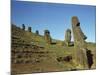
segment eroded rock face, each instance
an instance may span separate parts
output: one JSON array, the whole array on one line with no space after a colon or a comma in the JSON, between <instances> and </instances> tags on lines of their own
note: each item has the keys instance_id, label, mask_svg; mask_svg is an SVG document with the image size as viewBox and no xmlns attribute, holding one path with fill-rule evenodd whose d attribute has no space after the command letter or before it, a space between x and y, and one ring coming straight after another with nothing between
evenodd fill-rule
<instances>
[{"instance_id":1,"label":"eroded rock face","mask_svg":"<svg viewBox=\"0 0 100 75\"><path fill-rule=\"evenodd\" d=\"M77 16L73 16L72 19L72 27L74 39L75 53L74 51L75 55L75 59L77 63L77 66L79 66L79 68L84 69L88 69L87 57L86 52L86 42L85 41L86 37L82 31L81 29L79 20Z\"/></svg>"},{"instance_id":2,"label":"eroded rock face","mask_svg":"<svg viewBox=\"0 0 100 75\"><path fill-rule=\"evenodd\" d=\"M91 51L92 50L87 50L87 54L88 66L90 70L93 64L93 55Z\"/></svg>"},{"instance_id":3,"label":"eroded rock face","mask_svg":"<svg viewBox=\"0 0 100 75\"><path fill-rule=\"evenodd\" d=\"M45 40L47 43L47 44L51 44L51 40L52 42L49 30L45 30L44 32L44 36Z\"/></svg>"}]
</instances>

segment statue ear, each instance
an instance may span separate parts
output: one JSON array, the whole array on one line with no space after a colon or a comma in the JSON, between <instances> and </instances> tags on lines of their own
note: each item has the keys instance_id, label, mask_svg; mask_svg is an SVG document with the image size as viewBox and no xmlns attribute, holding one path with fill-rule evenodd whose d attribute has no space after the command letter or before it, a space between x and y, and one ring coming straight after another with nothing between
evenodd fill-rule
<instances>
[{"instance_id":1,"label":"statue ear","mask_svg":"<svg viewBox=\"0 0 100 75\"><path fill-rule=\"evenodd\" d=\"M80 22L79 24L78 22L76 26L80 26Z\"/></svg>"}]
</instances>

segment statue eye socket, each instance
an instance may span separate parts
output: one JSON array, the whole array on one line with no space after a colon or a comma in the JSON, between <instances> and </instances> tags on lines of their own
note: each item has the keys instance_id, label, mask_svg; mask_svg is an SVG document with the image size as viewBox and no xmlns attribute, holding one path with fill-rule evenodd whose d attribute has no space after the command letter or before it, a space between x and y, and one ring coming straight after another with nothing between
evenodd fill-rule
<instances>
[{"instance_id":1,"label":"statue eye socket","mask_svg":"<svg viewBox=\"0 0 100 75\"><path fill-rule=\"evenodd\" d=\"M80 26L80 23L79 23L75 26Z\"/></svg>"}]
</instances>

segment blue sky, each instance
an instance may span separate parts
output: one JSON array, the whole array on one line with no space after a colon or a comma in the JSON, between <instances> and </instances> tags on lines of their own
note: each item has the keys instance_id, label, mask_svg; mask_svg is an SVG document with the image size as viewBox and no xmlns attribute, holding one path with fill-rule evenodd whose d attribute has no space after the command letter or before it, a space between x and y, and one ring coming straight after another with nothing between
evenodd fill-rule
<instances>
[{"instance_id":1,"label":"blue sky","mask_svg":"<svg viewBox=\"0 0 100 75\"><path fill-rule=\"evenodd\" d=\"M44 30L46 29L50 30L50 31L52 38L62 40L64 40L65 31L69 28L71 29L71 17L74 16L78 16L79 19L81 24L81 28L84 33L88 38L87 37L87 41L91 42L95 42L95 32L96 20L95 16L96 12L96 8L95 6L81 5L64 4L47 3L31 2L16 1L12 1L11 14L11 22L21 27L22 24L25 24L27 28L29 26L33 27L32 28L32 31L35 32L37 30L39 30L39 32L42 36L44 34Z\"/></svg>"}]
</instances>

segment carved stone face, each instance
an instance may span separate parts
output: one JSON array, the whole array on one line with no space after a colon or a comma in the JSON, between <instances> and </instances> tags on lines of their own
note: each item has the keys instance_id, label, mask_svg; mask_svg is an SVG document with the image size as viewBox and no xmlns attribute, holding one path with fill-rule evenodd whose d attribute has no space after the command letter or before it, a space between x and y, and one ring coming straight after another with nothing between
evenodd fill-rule
<instances>
[{"instance_id":1,"label":"carved stone face","mask_svg":"<svg viewBox=\"0 0 100 75\"><path fill-rule=\"evenodd\" d=\"M72 25L75 25L76 26L79 22L78 18L76 17L78 16L73 16L72 19Z\"/></svg>"},{"instance_id":2,"label":"carved stone face","mask_svg":"<svg viewBox=\"0 0 100 75\"><path fill-rule=\"evenodd\" d=\"M45 35L49 35L51 33L47 30L45 30Z\"/></svg>"},{"instance_id":3,"label":"carved stone face","mask_svg":"<svg viewBox=\"0 0 100 75\"><path fill-rule=\"evenodd\" d=\"M66 34L67 32L70 33L72 32L70 31L72 30L68 29L66 30Z\"/></svg>"}]
</instances>

